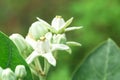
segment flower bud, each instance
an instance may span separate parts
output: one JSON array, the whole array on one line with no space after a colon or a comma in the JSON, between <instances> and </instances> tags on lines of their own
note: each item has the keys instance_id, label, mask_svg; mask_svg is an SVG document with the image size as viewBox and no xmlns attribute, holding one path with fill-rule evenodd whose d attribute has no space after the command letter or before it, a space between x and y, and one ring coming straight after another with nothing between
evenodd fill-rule
<instances>
[{"instance_id":1,"label":"flower bud","mask_svg":"<svg viewBox=\"0 0 120 80\"><path fill-rule=\"evenodd\" d=\"M24 78L27 74L25 67L22 65L18 65L17 67L16 65L15 72L16 76L19 78Z\"/></svg>"},{"instance_id":2,"label":"flower bud","mask_svg":"<svg viewBox=\"0 0 120 80\"><path fill-rule=\"evenodd\" d=\"M2 71L1 79L4 80L16 80L16 77L13 71L9 68L6 69Z\"/></svg>"},{"instance_id":3,"label":"flower bud","mask_svg":"<svg viewBox=\"0 0 120 80\"><path fill-rule=\"evenodd\" d=\"M18 34L12 34L10 37L10 38L14 43L17 47L21 55L24 57L29 53L33 50L32 49L28 43L27 43L22 35Z\"/></svg>"},{"instance_id":4,"label":"flower bud","mask_svg":"<svg viewBox=\"0 0 120 80\"><path fill-rule=\"evenodd\" d=\"M46 24L45 26L42 22L38 21L37 21L33 23L29 29L29 30L28 34L33 37L33 38L37 40L42 36L44 36L46 32L47 34L48 30L46 26Z\"/></svg>"},{"instance_id":5,"label":"flower bud","mask_svg":"<svg viewBox=\"0 0 120 80\"><path fill-rule=\"evenodd\" d=\"M51 25L55 30L54 29L53 33L60 34L65 32L66 27L68 27L71 23L73 19L74 18L71 18L65 22L63 18L61 17L63 16L56 16L52 21Z\"/></svg>"},{"instance_id":6,"label":"flower bud","mask_svg":"<svg viewBox=\"0 0 120 80\"><path fill-rule=\"evenodd\" d=\"M62 16L56 16L52 21L51 25L53 26L51 27L54 27L56 31L59 31L65 23L64 18L63 20Z\"/></svg>"},{"instance_id":7,"label":"flower bud","mask_svg":"<svg viewBox=\"0 0 120 80\"><path fill-rule=\"evenodd\" d=\"M53 43L57 43L60 44L58 43L65 44L66 42L66 38L65 34L54 34L53 37Z\"/></svg>"}]
</instances>

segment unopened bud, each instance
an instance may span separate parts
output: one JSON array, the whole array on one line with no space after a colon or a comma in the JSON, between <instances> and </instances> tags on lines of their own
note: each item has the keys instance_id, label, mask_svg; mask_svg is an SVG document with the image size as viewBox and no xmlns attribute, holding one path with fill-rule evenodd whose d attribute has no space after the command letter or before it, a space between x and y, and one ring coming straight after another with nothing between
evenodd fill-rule
<instances>
[{"instance_id":1,"label":"unopened bud","mask_svg":"<svg viewBox=\"0 0 120 80\"><path fill-rule=\"evenodd\" d=\"M25 67L22 65L18 65L17 67L16 65L15 72L16 76L19 78L24 78L27 74Z\"/></svg>"},{"instance_id":2,"label":"unopened bud","mask_svg":"<svg viewBox=\"0 0 120 80\"><path fill-rule=\"evenodd\" d=\"M14 43L17 47L20 53L23 57L26 57L24 56L32 51L32 49L28 43L27 43L22 35L18 34L12 34L10 37L10 38Z\"/></svg>"},{"instance_id":3,"label":"unopened bud","mask_svg":"<svg viewBox=\"0 0 120 80\"><path fill-rule=\"evenodd\" d=\"M74 18L71 18L67 21L65 22L63 18L60 16L56 16L52 21L52 27L56 30L54 31L56 34L60 34L65 32L66 27L68 27L71 23L73 19Z\"/></svg>"},{"instance_id":4,"label":"unopened bud","mask_svg":"<svg viewBox=\"0 0 120 80\"><path fill-rule=\"evenodd\" d=\"M16 80L16 77L13 71L9 68L6 69L2 71L1 79L4 80Z\"/></svg>"},{"instance_id":5,"label":"unopened bud","mask_svg":"<svg viewBox=\"0 0 120 80\"><path fill-rule=\"evenodd\" d=\"M56 16L54 19L53 17L52 24L51 23L52 27L54 27L55 30L58 31L62 28L65 23L64 18L63 20L62 16Z\"/></svg>"},{"instance_id":6,"label":"unopened bud","mask_svg":"<svg viewBox=\"0 0 120 80\"><path fill-rule=\"evenodd\" d=\"M47 26L46 28L46 24L45 26L42 22L39 21L37 21L33 23L29 29L29 30L28 34L32 36L33 38L37 40L42 36L44 36L48 31Z\"/></svg>"},{"instance_id":7,"label":"unopened bud","mask_svg":"<svg viewBox=\"0 0 120 80\"><path fill-rule=\"evenodd\" d=\"M59 43L57 44L62 43L62 44L66 43L66 38L65 34L54 34L53 37L53 43Z\"/></svg>"}]
</instances>

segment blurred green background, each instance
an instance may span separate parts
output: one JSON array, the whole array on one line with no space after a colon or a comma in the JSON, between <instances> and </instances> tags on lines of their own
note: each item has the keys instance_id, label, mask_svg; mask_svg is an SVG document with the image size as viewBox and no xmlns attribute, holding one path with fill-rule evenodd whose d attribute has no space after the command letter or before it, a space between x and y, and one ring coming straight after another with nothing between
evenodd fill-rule
<instances>
[{"instance_id":1,"label":"blurred green background","mask_svg":"<svg viewBox=\"0 0 120 80\"><path fill-rule=\"evenodd\" d=\"M19 33L25 36L26 35L31 24L37 20L36 17L39 17L43 19L49 23L51 23L51 21L56 15L60 15L63 16L64 19L67 20L72 17L74 17L73 23L69 26L83 26L85 27L80 30L78 30L67 33L67 37L69 41L70 40L76 41L81 43L83 45L80 47L72 47L73 53L70 55L65 52L60 51L58 55L59 56L57 59L57 65L56 67L52 67L50 71L48 76L49 80L62 80L60 79L64 78L64 80L68 80L74 71L80 63L83 58L84 60L85 55L98 45L101 42L109 38L109 37L113 39L119 46L120 44L120 18L120 0L0 0L0 30L8 35L10 35L13 33Z\"/></svg>"}]
</instances>

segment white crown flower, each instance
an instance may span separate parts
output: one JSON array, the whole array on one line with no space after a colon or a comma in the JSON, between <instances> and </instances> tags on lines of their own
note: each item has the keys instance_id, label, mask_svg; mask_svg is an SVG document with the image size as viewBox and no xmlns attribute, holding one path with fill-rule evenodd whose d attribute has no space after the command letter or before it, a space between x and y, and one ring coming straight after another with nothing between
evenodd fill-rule
<instances>
[{"instance_id":1,"label":"white crown flower","mask_svg":"<svg viewBox=\"0 0 120 80\"><path fill-rule=\"evenodd\" d=\"M40 78L40 80L44 78L44 80L49 70L50 66L50 65L55 66L56 66L56 62L57 50L63 50L68 52L69 53L73 52L69 46L81 46L81 44L77 42L71 41L67 41L67 38L65 32L66 32L82 28L82 26L76 27L68 27L71 23L73 19L73 17L66 21L61 17L63 16L56 16L51 22L51 24L49 24L45 21L37 17L38 21L34 22L30 27L27 36L25 38L21 35L16 33L17 34L14 34L9 37L17 47L21 55L29 65L32 73ZM16 80L16 78L17 78L21 79L25 77L27 73L26 72L25 67L21 65L20 65L18 66L17 66L14 74L9 68L5 70L4 71L1 67L0 69L0 73L3 72L0 75L0 80L2 79L6 80ZM42 57L44 58L44 59L43 63L41 60L43 59L38 59ZM9 76L8 74L9 72ZM9 78L10 76L10 79Z\"/></svg>"},{"instance_id":2,"label":"white crown flower","mask_svg":"<svg viewBox=\"0 0 120 80\"><path fill-rule=\"evenodd\" d=\"M53 51L60 50L68 50L69 52L70 48L66 45L62 44L52 44L51 41L52 37L52 33L48 32L50 33L47 33L44 37L40 37L40 40L34 40L34 39L29 36L31 35L26 36L26 41L32 46L34 50L31 54L31 55L28 56L26 60L29 65L36 57L37 57L41 56L45 58L46 60L47 58L47 60L51 65L56 66L56 61L52 53Z\"/></svg>"},{"instance_id":3,"label":"white crown flower","mask_svg":"<svg viewBox=\"0 0 120 80\"><path fill-rule=\"evenodd\" d=\"M73 17L68 20L65 22L63 18L61 17L63 16L57 16L52 20L51 25L49 24L45 21L37 17L37 19L45 25L46 25L46 27L52 31L54 33L59 34L69 31L78 29L82 28L82 26L78 27L71 27L67 28L71 23L73 19Z\"/></svg>"}]
</instances>

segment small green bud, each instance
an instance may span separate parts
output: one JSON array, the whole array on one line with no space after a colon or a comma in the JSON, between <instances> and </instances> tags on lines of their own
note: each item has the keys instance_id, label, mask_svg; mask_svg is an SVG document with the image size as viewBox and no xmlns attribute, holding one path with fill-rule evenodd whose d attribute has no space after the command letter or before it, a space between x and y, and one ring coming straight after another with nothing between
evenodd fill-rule
<instances>
[{"instance_id":1,"label":"small green bud","mask_svg":"<svg viewBox=\"0 0 120 80\"><path fill-rule=\"evenodd\" d=\"M14 43L17 47L22 57L23 56L25 59L25 56L29 54L32 50L32 49L28 43L27 43L22 35L18 34L12 34L10 37L10 38Z\"/></svg>"},{"instance_id":2,"label":"small green bud","mask_svg":"<svg viewBox=\"0 0 120 80\"><path fill-rule=\"evenodd\" d=\"M9 68L5 69L2 71L1 79L4 80L16 80L16 77L13 71Z\"/></svg>"},{"instance_id":3,"label":"small green bud","mask_svg":"<svg viewBox=\"0 0 120 80\"><path fill-rule=\"evenodd\" d=\"M47 29L46 25L43 24L45 23L38 21L37 21L33 23L29 29L28 35L32 36L34 40L35 39L37 40L42 36L44 36L48 31L48 27Z\"/></svg>"},{"instance_id":4,"label":"small green bud","mask_svg":"<svg viewBox=\"0 0 120 80\"><path fill-rule=\"evenodd\" d=\"M15 72L16 76L19 78L24 78L27 74L25 67L22 65L18 65L17 67L16 65Z\"/></svg>"}]
</instances>

